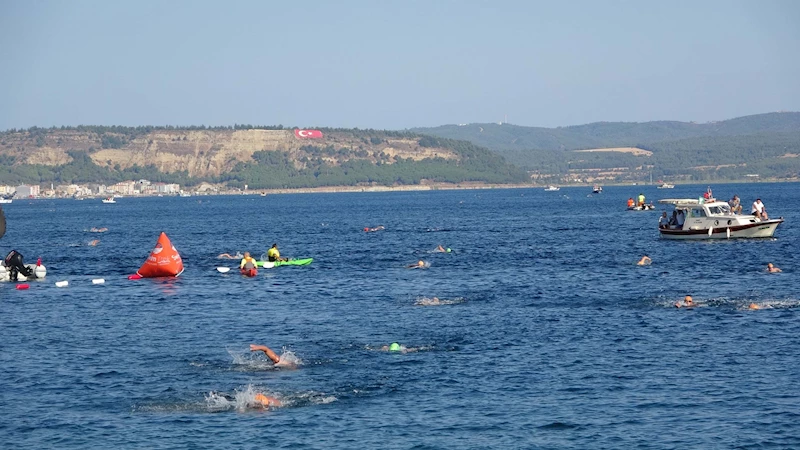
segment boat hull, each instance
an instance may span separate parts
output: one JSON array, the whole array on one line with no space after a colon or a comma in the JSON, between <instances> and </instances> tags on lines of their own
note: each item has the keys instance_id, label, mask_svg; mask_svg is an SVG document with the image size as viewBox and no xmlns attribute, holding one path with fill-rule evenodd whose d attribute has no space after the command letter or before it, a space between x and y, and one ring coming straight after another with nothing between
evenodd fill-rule
<instances>
[{"instance_id":1,"label":"boat hull","mask_svg":"<svg viewBox=\"0 0 800 450\"><path fill-rule=\"evenodd\" d=\"M745 238L768 238L773 237L778 225L785 220L781 218L736 226L726 227L714 227L709 230L708 228L685 229L669 229L659 228L660 236L665 239L682 240L726 239Z\"/></svg>"}]
</instances>

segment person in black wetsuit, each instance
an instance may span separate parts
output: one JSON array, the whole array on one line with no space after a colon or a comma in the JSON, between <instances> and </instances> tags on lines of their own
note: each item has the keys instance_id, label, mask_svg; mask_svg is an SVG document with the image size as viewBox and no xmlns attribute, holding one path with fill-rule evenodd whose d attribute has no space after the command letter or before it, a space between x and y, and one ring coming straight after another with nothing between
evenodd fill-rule
<instances>
[{"instance_id":1,"label":"person in black wetsuit","mask_svg":"<svg viewBox=\"0 0 800 450\"><path fill-rule=\"evenodd\" d=\"M11 250L6 257L4 261L9 272L10 280L13 281L17 281L20 273L27 278L35 277L33 270L29 269L24 263L22 254L15 250Z\"/></svg>"}]
</instances>

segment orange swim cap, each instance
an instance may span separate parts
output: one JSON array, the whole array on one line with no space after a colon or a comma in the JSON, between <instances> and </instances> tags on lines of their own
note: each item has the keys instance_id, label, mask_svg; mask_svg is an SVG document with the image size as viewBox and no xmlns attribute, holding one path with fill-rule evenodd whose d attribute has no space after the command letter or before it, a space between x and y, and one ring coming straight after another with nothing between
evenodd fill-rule
<instances>
[{"instance_id":1,"label":"orange swim cap","mask_svg":"<svg viewBox=\"0 0 800 450\"><path fill-rule=\"evenodd\" d=\"M270 401L268 397L261 393L259 393L254 396L255 401L263 405L264 406L268 406L270 405Z\"/></svg>"}]
</instances>

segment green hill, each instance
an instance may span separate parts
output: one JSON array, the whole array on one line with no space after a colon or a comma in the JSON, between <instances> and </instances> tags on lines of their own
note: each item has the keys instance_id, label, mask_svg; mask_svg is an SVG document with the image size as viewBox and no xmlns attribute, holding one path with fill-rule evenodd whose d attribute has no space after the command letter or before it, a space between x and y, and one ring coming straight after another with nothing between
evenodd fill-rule
<instances>
[{"instance_id":1,"label":"green hill","mask_svg":"<svg viewBox=\"0 0 800 450\"><path fill-rule=\"evenodd\" d=\"M694 180L707 179L736 179L756 172L762 177L797 178L800 149L800 112L762 114L703 124L665 121L641 123L621 123L603 122L577 126L553 128L524 127L507 124L486 124L450 125L433 128L417 128L412 131L454 139L464 139L495 151L511 163L535 172L548 175L555 183L557 175L566 176L571 172L593 171L592 177L571 177L587 179L596 178L617 181L636 181L650 177ZM633 147L651 151L650 155L635 156L629 153L613 152L578 152L587 149L617 148ZM614 168L614 173L598 174Z\"/></svg>"},{"instance_id":2,"label":"green hill","mask_svg":"<svg viewBox=\"0 0 800 450\"><path fill-rule=\"evenodd\" d=\"M503 157L466 141L458 141L405 132L321 128L324 137L317 139L302 139L291 128L243 126L232 127L115 127L90 126L12 130L0 133L0 184L33 184L110 183L141 178L190 186L203 182L222 183L232 187L269 188L301 188L335 186L407 185L425 182L460 183L466 182L503 183L529 182L529 176L522 170L506 163Z\"/></svg>"}]
</instances>

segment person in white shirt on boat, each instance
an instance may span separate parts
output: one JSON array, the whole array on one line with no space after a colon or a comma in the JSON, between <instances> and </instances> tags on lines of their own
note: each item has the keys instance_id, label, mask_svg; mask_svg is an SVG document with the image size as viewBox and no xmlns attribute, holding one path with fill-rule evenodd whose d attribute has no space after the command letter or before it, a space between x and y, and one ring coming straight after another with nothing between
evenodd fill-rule
<instances>
[{"instance_id":1,"label":"person in white shirt on boat","mask_svg":"<svg viewBox=\"0 0 800 450\"><path fill-rule=\"evenodd\" d=\"M755 216L764 220L768 220L768 217L765 206L759 197L752 205L751 213Z\"/></svg>"}]
</instances>

